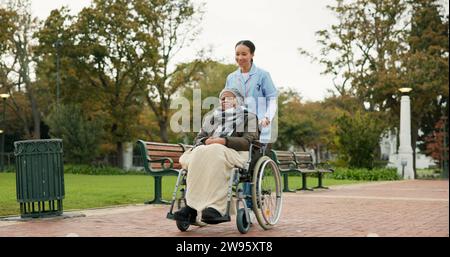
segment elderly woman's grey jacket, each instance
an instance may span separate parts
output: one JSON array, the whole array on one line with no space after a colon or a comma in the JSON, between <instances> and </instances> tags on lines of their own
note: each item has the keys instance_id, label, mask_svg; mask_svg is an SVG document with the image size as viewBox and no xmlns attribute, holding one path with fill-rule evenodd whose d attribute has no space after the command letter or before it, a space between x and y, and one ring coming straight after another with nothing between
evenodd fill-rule
<instances>
[{"instance_id":1,"label":"elderly woman's grey jacket","mask_svg":"<svg viewBox=\"0 0 450 257\"><path fill-rule=\"evenodd\" d=\"M254 113L248 112L244 112L244 124L243 129L237 129L229 136L224 137L226 142L227 143L224 145L237 151L248 151L251 143L259 138L259 134L257 121L257 117ZM203 125L201 130L195 139L193 144L204 144L205 140L213 135L214 131L218 128L219 124L218 123L214 124L215 123L211 121L214 119L214 115L211 113L206 115Z\"/></svg>"}]
</instances>

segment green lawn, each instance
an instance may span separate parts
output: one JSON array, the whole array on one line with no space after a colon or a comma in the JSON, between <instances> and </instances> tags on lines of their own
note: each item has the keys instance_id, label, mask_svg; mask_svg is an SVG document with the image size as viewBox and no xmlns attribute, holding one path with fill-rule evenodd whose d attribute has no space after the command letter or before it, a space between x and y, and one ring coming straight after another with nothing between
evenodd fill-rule
<instances>
[{"instance_id":1,"label":"green lawn","mask_svg":"<svg viewBox=\"0 0 450 257\"><path fill-rule=\"evenodd\" d=\"M65 211L69 210L137 203L143 203L144 201L153 199L153 178L146 175L90 175L64 174L65 186L65 198L63 203ZM15 173L0 173L0 216L15 215L20 215L19 205L16 201L16 190ZM163 198L169 200L172 194L176 180L176 176L163 177ZM358 183L363 183L363 181L324 179L323 182L325 186ZM289 178L289 185L292 189L301 187L301 179L298 175ZM317 186L317 178L308 178L308 186Z\"/></svg>"}]
</instances>

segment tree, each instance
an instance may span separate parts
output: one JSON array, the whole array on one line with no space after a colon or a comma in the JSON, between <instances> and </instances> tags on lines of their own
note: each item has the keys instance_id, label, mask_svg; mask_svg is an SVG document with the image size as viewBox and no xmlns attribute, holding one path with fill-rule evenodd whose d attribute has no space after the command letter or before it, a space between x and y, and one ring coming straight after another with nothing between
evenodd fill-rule
<instances>
[{"instance_id":1,"label":"tree","mask_svg":"<svg viewBox=\"0 0 450 257\"><path fill-rule=\"evenodd\" d=\"M435 160L442 164L442 162L446 160L448 161L448 155L446 156L443 154L448 153L448 146L446 147L444 143L445 137L448 132L444 130L445 123L448 119L440 119L435 125L435 129L432 133L427 136L425 140L426 144L426 153L430 156Z\"/></svg>"},{"instance_id":2,"label":"tree","mask_svg":"<svg viewBox=\"0 0 450 257\"><path fill-rule=\"evenodd\" d=\"M64 153L66 161L72 163L89 164L98 156L100 143L103 135L102 122L100 119L90 119L83 113L83 109L77 105L60 105L57 110L55 106L46 119L46 123L50 126L50 135L53 137L62 139L64 144Z\"/></svg>"},{"instance_id":3,"label":"tree","mask_svg":"<svg viewBox=\"0 0 450 257\"><path fill-rule=\"evenodd\" d=\"M123 0L94 0L90 8L84 8L78 15L71 17L65 8L53 11L38 36L40 42L38 72L39 82L45 94L55 94L55 58L56 50L53 44L59 40L63 42L60 52L62 80L63 87L61 94L64 103L82 103L83 109L94 115L105 116L105 129L111 134L110 141L115 144L121 165L123 143L135 139L143 130L138 123L142 118L143 107L149 106L158 122L163 142L167 140L167 123L170 111L171 96L186 84L181 80L182 76L172 79L174 74L179 74L188 66L178 65L176 71L168 72L171 59L177 51L185 45L184 41L192 36L190 23L195 10L189 0L174 1L162 0L155 1L137 0L132 2Z\"/></svg>"},{"instance_id":4,"label":"tree","mask_svg":"<svg viewBox=\"0 0 450 257\"><path fill-rule=\"evenodd\" d=\"M411 30L408 36L409 50L403 57L403 64L404 76L407 84L414 89L411 93L412 105L412 146L415 151L418 140L424 142L426 137L434 132L434 126L449 109L449 92L448 85L449 81L448 64L449 49L448 18L445 20L439 12L440 6L439 2L435 0L418 0L412 2ZM426 144L419 144L420 150L426 150ZM419 131L421 131L423 136L419 136ZM414 162L415 168L415 158L413 158ZM414 157L416 153L414 150Z\"/></svg>"},{"instance_id":5,"label":"tree","mask_svg":"<svg viewBox=\"0 0 450 257\"><path fill-rule=\"evenodd\" d=\"M213 106L201 106L204 104L209 104L204 100L210 97L215 97L217 101L210 103L217 105L219 104L218 98L225 85L227 75L236 70L236 66L233 64L224 64L217 61L209 60L203 60L201 61L195 61L188 64L190 66L194 66L182 73L183 69L179 69L178 73L174 74L174 79L179 78L181 72L182 79L178 79L180 83L184 83L185 87L181 91L181 96L188 100L192 111L190 117L190 130L194 133L184 133L180 134L182 138L178 137L177 140L183 139L183 141L191 143L200 129L202 120L194 120L194 113L199 110L194 110L194 101L198 101L195 107L199 109L200 113L195 113L200 118L204 117L206 113L212 110ZM200 96L200 99L193 99L199 96ZM190 78L186 77L189 73ZM194 124L195 121L199 124ZM187 83L184 81L190 81Z\"/></svg>"},{"instance_id":6,"label":"tree","mask_svg":"<svg viewBox=\"0 0 450 257\"><path fill-rule=\"evenodd\" d=\"M118 158L118 165L122 166L123 143L134 140L137 135L139 117L144 103L144 96L141 87L146 77L152 76L153 71L147 67L154 66L156 51L159 43L151 32L153 20L160 17L146 16L142 12L155 14L149 5L143 5L143 1L105 0L95 0L89 8L85 8L73 19L63 11L53 13L48 19L39 37L41 43L42 73L55 68L51 64L54 59L55 50L53 46L57 40L62 40L63 44L61 51L65 64L71 68L63 68L79 79L75 80L77 84L71 89L66 89L65 97L72 99L72 103L80 101L90 112L96 115L104 115L105 121L105 128L110 134L109 140L115 145ZM67 86L72 85L71 77L66 75L63 79L69 82ZM66 22L71 24L66 29L62 25Z\"/></svg>"},{"instance_id":7,"label":"tree","mask_svg":"<svg viewBox=\"0 0 450 257\"><path fill-rule=\"evenodd\" d=\"M446 107L448 111L448 24L438 12L439 6L438 1L432 0L415 1L397 0L384 1L372 0L359 0L346 3L342 0L338 0L336 6L329 7L338 16L338 23L332 26L331 30L323 30L318 32L318 42L321 46L320 56L316 57L302 49L302 53L325 65L324 73L335 75L334 81L337 92L341 95L349 95L356 96L361 107L371 112L381 112L392 127L397 127L399 123L400 99L397 89L401 87L412 87L412 138L414 152L419 131L427 126L421 121L426 119L428 124L434 124Z\"/></svg>"},{"instance_id":8,"label":"tree","mask_svg":"<svg viewBox=\"0 0 450 257\"><path fill-rule=\"evenodd\" d=\"M404 28L400 22L406 10L406 2L402 0L381 1L377 0L359 0L346 3L342 0L337 0L336 6L327 7L338 16L338 24L334 25L328 30L321 30L315 33L318 37L317 43L321 46L320 51L320 56L316 57L304 49L300 49L300 53L325 66L323 73L333 75L333 83L339 95L356 95L361 101L361 107L364 101L369 104L369 109L383 108L376 100L377 88L381 90L387 89L394 94L396 89L392 89L396 76L396 64L400 52L405 51Z\"/></svg>"},{"instance_id":9,"label":"tree","mask_svg":"<svg viewBox=\"0 0 450 257\"><path fill-rule=\"evenodd\" d=\"M32 67L34 62L32 49L35 44L33 41L33 34L36 30L38 24L37 19L32 17L31 13L29 0L21 0L17 1L7 1L5 9L0 8L0 19L2 22L2 35L0 38L0 79L5 91L11 95L8 106L18 118L17 120L22 123L23 132L27 138L40 138L41 116L38 104L35 86L31 79ZM24 84L24 90L21 90L21 84ZM31 115L28 115L28 110L31 110Z\"/></svg>"},{"instance_id":10,"label":"tree","mask_svg":"<svg viewBox=\"0 0 450 257\"><path fill-rule=\"evenodd\" d=\"M278 111L279 121L278 127L279 127L278 139L273 147L278 148L285 148L289 145L293 145L300 146L304 150L305 150L310 139L316 136L315 128L312 122L305 120L306 117L302 111L302 106L301 97L298 93L291 89L280 89L280 94L278 98L279 107Z\"/></svg>"},{"instance_id":11,"label":"tree","mask_svg":"<svg viewBox=\"0 0 450 257\"><path fill-rule=\"evenodd\" d=\"M375 113L369 113L362 111L358 111L352 115L344 114L336 120L336 139L335 143L337 147L340 159L346 163L350 168L373 168L374 162L375 150L378 146L380 138L380 135L384 128L379 124L381 124L374 114Z\"/></svg>"},{"instance_id":12,"label":"tree","mask_svg":"<svg viewBox=\"0 0 450 257\"><path fill-rule=\"evenodd\" d=\"M142 9L142 13L150 22L149 33L156 36L159 43L156 58L150 67L151 72L151 76L146 76L147 82L142 88L145 90L146 102L157 118L160 129L160 137L163 142L169 142L168 133L169 119L171 111L170 108L173 97L179 89L183 88L188 81L179 80L181 78L189 78L191 74L196 72L197 65L189 66L188 76L177 77L179 78L173 81L173 76L188 66L178 65L175 70L170 71L171 62L174 56L189 42L195 39L198 32L198 26L202 16L201 6L196 9L190 0L161 0L159 1L139 1L137 11ZM156 15L157 19L151 19Z\"/></svg>"}]
</instances>

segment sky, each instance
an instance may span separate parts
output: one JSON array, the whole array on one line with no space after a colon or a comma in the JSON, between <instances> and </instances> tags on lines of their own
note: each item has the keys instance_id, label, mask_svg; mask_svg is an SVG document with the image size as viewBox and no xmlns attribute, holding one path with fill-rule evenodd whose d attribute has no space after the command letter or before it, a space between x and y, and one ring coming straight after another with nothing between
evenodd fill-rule
<instances>
[{"instance_id":1,"label":"sky","mask_svg":"<svg viewBox=\"0 0 450 257\"><path fill-rule=\"evenodd\" d=\"M206 2L204 9L205 13L201 25L201 32L196 41L179 52L173 59L174 64L195 59L198 51L202 49L212 49L211 58L227 63L234 63L234 47L237 42L244 39L251 40L256 46L254 61L255 65L269 72L274 82L277 87L291 88L299 92L303 99L314 101L321 100L328 95L327 89L332 89L332 77L328 75L321 75L323 67L315 63L311 63L310 59L299 54L298 47L302 48L317 54L319 49L316 40L315 32L322 29L326 29L336 22L335 18L332 12L325 7L329 5L334 5L335 0L311 0L307 1L295 0L198 0L192 0L197 4ZM74 15L90 4L91 0L32 0L32 14L43 20L48 16L51 10L67 5ZM448 6L448 0L441 0L445 2Z\"/></svg>"}]
</instances>

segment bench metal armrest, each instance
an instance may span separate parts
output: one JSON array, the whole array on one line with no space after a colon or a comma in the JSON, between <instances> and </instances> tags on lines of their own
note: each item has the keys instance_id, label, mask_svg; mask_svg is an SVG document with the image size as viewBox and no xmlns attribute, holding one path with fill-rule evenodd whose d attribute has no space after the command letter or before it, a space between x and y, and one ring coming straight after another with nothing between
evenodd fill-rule
<instances>
[{"instance_id":1,"label":"bench metal armrest","mask_svg":"<svg viewBox=\"0 0 450 257\"><path fill-rule=\"evenodd\" d=\"M283 165L288 165L289 169L297 169L297 163L294 161L285 162L281 162L277 160L277 162L276 162L278 166Z\"/></svg>"},{"instance_id":2,"label":"bench metal armrest","mask_svg":"<svg viewBox=\"0 0 450 257\"><path fill-rule=\"evenodd\" d=\"M161 163L162 168L160 169L152 169L150 164L149 167L148 167L150 171L155 172L165 171L166 170L173 169L173 160L170 158L165 157L155 160L147 160L149 164L150 163ZM166 164L170 165L168 166L170 167L166 167Z\"/></svg>"},{"instance_id":3,"label":"bench metal armrest","mask_svg":"<svg viewBox=\"0 0 450 257\"><path fill-rule=\"evenodd\" d=\"M317 168L313 163L307 162L296 162L297 164L297 168L300 169L307 170L305 169L310 170L315 170Z\"/></svg>"},{"instance_id":4,"label":"bench metal armrest","mask_svg":"<svg viewBox=\"0 0 450 257\"><path fill-rule=\"evenodd\" d=\"M284 162L282 163L278 161L276 161L276 163L278 167L281 172L298 172L301 170L299 170L295 161ZM281 165L286 166L284 165L288 165L288 167L286 168L282 168L280 167Z\"/></svg>"},{"instance_id":5,"label":"bench metal armrest","mask_svg":"<svg viewBox=\"0 0 450 257\"><path fill-rule=\"evenodd\" d=\"M321 162L323 163L318 163L316 164L318 168L327 170L331 172L334 172L335 171L328 162Z\"/></svg>"},{"instance_id":6,"label":"bench metal armrest","mask_svg":"<svg viewBox=\"0 0 450 257\"><path fill-rule=\"evenodd\" d=\"M290 169L297 169L297 163L294 161L289 161L291 162L283 163L281 164L287 164Z\"/></svg>"}]
</instances>

